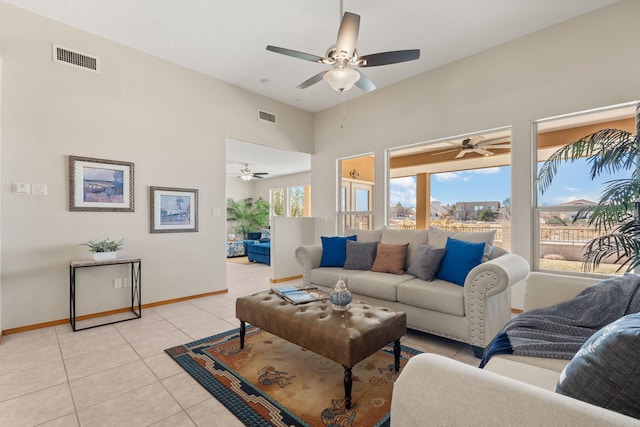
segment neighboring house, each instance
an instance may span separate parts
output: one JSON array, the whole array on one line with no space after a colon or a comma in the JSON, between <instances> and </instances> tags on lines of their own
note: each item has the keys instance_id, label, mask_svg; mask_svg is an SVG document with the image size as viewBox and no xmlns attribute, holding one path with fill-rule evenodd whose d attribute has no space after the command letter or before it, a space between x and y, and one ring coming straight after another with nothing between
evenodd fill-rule
<instances>
[{"instance_id":1,"label":"neighboring house","mask_svg":"<svg viewBox=\"0 0 640 427\"><path fill-rule=\"evenodd\" d=\"M455 219L461 221L473 220L477 220L481 212L487 209L492 211L498 214L500 207L500 202L494 201L473 201L469 202L460 202L456 203Z\"/></svg>"},{"instance_id":2,"label":"neighboring house","mask_svg":"<svg viewBox=\"0 0 640 427\"><path fill-rule=\"evenodd\" d=\"M433 219L444 219L448 214L449 210L449 206L444 204L439 201L435 200L430 202L430 217Z\"/></svg>"},{"instance_id":3,"label":"neighboring house","mask_svg":"<svg viewBox=\"0 0 640 427\"><path fill-rule=\"evenodd\" d=\"M573 221L577 214L579 210L585 208L594 207L598 204L589 200L581 199L577 199L562 203L557 206L570 207L574 207L577 209L574 211L565 211L556 215L556 219L564 221ZM590 213L587 213L586 218L590 218Z\"/></svg>"},{"instance_id":4,"label":"neighboring house","mask_svg":"<svg viewBox=\"0 0 640 427\"><path fill-rule=\"evenodd\" d=\"M380 166L389 148L505 126L512 127L512 250L532 261L533 199L532 122L540 119L640 99L640 58L637 54L637 18L640 14L640 1L622 0L609 6L481 52L347 102L345 126L339 127L341 106L312 113L273 100L0 2L1 107L0 112L2 179L0 230L1 240L0 329L11 329L63 320L68 317L68 261L86 255L79 243L98 238L127 238L124 251L144 259L143 304L215 292L225 292L225 141L227 137L312 154L312 211L316 221L315 237L335 235L337 194L336 160L373 152ZM135 212L69 212L68 207L69 179L67 157L73 155L135 163ZM199 221L198 233L149 233L149 186L199 189ZM91 73L51 61L52 42L101 57L101 73ZM375 229L385 224L385 170L375 170ZM119 307L118 293L110 292L97 299L82 291L77 296L92 313ZM13 194L13 183L47 184L47 195ZM278 116L278 126L258 121L255 112L262 107ZM416 41L427 61L430 41ZM593 66L594 62L625 66ZM98 285L98 277L86 286ZM330 90L319 85L312 90Z\"/></svg>"},{"instance_id":5,"label":"neighboring house","mask_svg":"<svg viewBox=\"0 0 640 427\"><path fill-rule=\"evenodd\" d=\"M560 206L570 206L583 207L590 206L592 207L598 205L596 204L598 203L583 199L576 199L578 200L574 200L560 204Z\"/></svg>"}]
</instances>

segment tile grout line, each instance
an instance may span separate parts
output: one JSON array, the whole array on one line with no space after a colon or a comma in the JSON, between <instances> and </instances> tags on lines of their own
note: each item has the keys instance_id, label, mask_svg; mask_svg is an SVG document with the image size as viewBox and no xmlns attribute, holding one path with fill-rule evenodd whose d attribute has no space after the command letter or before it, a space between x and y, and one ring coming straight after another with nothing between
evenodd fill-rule
<instances>
[{"instance_id":1,"label":"tile grout line","mask_svg":"<svg viewBox=\"0 0 640 427\"><path fill-rule=\"evenodd\" d=\"M65 359L62 351L59 333L57 328L53 328L56 335L56 340L58 344L58 351L60 352L60 356L62 361L65 373L66 378L66 382L71 400L73 406L75 418L77 422L78 426L82 426L79 418L78 409L76 403L71 386L71 382L68 371L67 367L67 363Z\"/></svg>"},{"instance_id":2,"label":"tile grout line","mask_svg":"<svg viewBox=\"0 0 640 427\"><path fill-rule=\"evenodd\" d=\"M180 409L180 411L154 423L150 426L160 423L173 417L182 412L194 425L197 425L196 421L193 419L187 411L188 408L184 408L167 387L163 381L141 356L136 352L143 362L156 378L158 382L164 389ZM168 319L159 313L155 313L176 328L179 331L188 336L188 334ZM182 371L164 378L165 380L176 376L182 374ZM127 337L123 337L129 345L131 345L126 338ZM166 354L163 350L162 354ZM199 404L203 402L199 402Z\"/></svg>"}]
</instances>

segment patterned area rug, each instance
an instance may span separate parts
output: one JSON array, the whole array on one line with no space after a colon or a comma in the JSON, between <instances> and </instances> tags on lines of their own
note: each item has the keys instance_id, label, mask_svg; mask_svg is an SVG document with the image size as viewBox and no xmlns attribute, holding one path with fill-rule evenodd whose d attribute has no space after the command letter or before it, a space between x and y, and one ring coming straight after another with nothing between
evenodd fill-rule
<instances>
[{"instance_id":1,"label":"patterned area rug","mask_svg":"<svg viewBox=\"0 0 640 427\"><path fill-rule=\"evenodd\" d=\"M353 367L352 408L346 411L344 404L344 370L341 365L259 329L248 326L243 350L239 349L239 329L237 329L165 350L186 371L247 426L388 426L390 422L389 415L393 383L398 376L393 367L393 343ZM401 369L410 357L421 352L402 345L401 358Z\"/></svg>"}]
</instances>

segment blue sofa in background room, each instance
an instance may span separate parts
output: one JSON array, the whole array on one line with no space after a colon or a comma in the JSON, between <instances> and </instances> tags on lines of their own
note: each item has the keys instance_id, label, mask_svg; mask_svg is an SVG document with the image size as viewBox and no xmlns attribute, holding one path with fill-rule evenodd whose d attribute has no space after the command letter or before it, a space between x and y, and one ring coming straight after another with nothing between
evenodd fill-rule
<instances>
[{"instance_id":1,"label":"blue sofa in background room","mask_svg":"<svg viewBox=\"0 0 640 427\"><path fill-rule=\"evenodd\" d=\"M248 239L246 242L246 252L249 261L262 263L270 266L270 229L264 229L260 232L252 233L248 233ZM257 237L260 239L253 239Z\"/></svg>"}]
</instances>

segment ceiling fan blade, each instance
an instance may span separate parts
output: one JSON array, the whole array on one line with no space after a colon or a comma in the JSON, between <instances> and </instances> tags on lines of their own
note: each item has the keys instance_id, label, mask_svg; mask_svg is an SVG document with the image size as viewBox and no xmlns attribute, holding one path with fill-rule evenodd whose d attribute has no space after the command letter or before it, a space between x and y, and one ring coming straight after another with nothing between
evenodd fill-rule
<instances>
[{"instance_id":1,"label":"ceiling fan blade","mask_svg":"<svg viewBox=\"0 0 640 427\"><path fill-rule=\"evenodd\" d=\"M499 144L506 142L510 142L511 138L509 137L505 137L501 138L497 138L481 141L474 145L482 147L487 147Z\"/></svg>"},{"instance_id":2,"label":"ceiling fan blade","mask_svg":"<svg viewBox=\"0 0 640 427\"><path fill-rule=\"evenodd\" d=\"M459 158L463 157L467 152L466 150L461 150L459 154L455 156L456 159Z\"/></svg>"},{"instance_id":3,"label":"ceiling fan blade","mask_svg":"<svg viewBox=\"0 0 640 427\"><path fill-rule=\"evenodd\" d=\"M483 148L498 149L510 149L512 148L511 144L498 144L494 145L493 144L489 145L482 146Z\"/></svg>"},{"instance_id":4,"label":"ceiling fan blade","mask_svg":"<svg viewBox=\"0 0 640 427\"><path fill-rule=\"evenodd\" d=\"M260 176L256 174L253 174L252 179L263 179L263 176Z\"/></svg>"},{"instance_id":5,"label":"ceiling fan blade","mask_svg":"<svg viewBox=\"0 0 640 427\"><path fill-rule=\"evenodd\" d=\"M358 59L365 60L365 63L360 67L368 67L386 65L404 62L419 59L420 55L420 49L412 49L410 50L404 50L385 52L362 56Z\"/></svg>"},{"instance_id":6,"label":"ceiling fan blade","mask_svg":"<svg viewBox=\"0 0 640 427\"><path fill-rule=\"evenodd\" d=\"M253 173L253 175L268 175L268 174L267 172L264 172L260 173Z\"/></svg>"},{"instance_id":7,"label":"ceiling fan blade","mask_svg":"<svg viewBox=\"0 0 640 427\"><path fill-rule=\"evenodd\" d=\"M474 146L473 151L484 156L491 156L495 154L495 153L492 152L479 147L475 147Z\"/></svg>"},{"instance_id":8,"label":"ceiling fan blade","mask_svg":"<svg viewBox=\"0 0 640 427\"><path fill-rule=\"evenodd\" d=\"M453 152L459 151L459 149L453 149L449 150L437 152L432 153L432 155L439 155L448 153Z\"/></svg>"},{"instance_id":9,"label":"ceiling fan blade","mask_svg":"<svg viewBox=\"0 0 640 427\"><path fill-rule=\"evenodd\" d=\"M324 58L311 54L306 53L284 48L269 45L265 48L269 51L297 58L314 62L320 63Z\"/></svg>"},{"instance_id":10,"label":"ceiling fan blade","mask_svg":"<svg viewBox=\"0 0 640 427\"><path fill-rule=\"evenodd\" d=\"M323 76L328 71L322 71L303 82L296 87L299 89L304 89L323 80Z\"/></svg>"},{"instance_id":11,"label":"ceiling fan blade","mask_svg":"<svg viewBox=\"0 0 640 427\"><path fill-rule=\"evenodd\" d=\"M349 12L345 12L342 18L336 42L336 56L344 55L344 57L348 59L352 57L356 46L359 30L360 20L360 16Z\"/></svg>"},{"instance_id":12,"label":"ceiling fan blade","mask_svg":"<svg viewBox=\"0 0 640 427\"><path fill-rule=\"evenodd\" d=\"M362 73L360 71L356 70L360 75L360 76L359 80L355 83L355 87L356 86L365 92L369 92L375 90L376 88L372 81Z\"/></svg>"}]
</instances>

